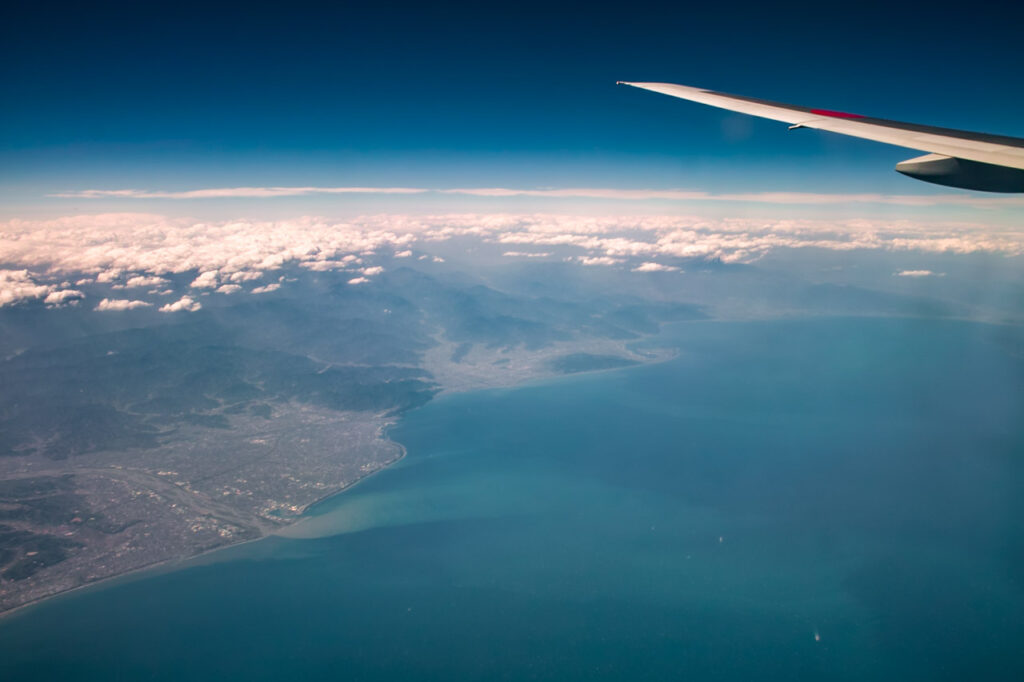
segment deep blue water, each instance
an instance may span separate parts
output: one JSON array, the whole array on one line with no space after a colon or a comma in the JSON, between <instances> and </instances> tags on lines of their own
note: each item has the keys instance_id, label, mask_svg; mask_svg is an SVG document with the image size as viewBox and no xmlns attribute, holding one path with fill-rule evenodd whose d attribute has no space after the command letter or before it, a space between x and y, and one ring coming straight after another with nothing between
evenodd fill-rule
<instances>
[{"instance_id":1,"label":"deep blue water","mask_svg":"<svg viewBox=\"0 0 1024 682\"><path fill-rule=\"evenodd\" d=\"M281 537L227 550L191 568L154 574L53 600L0 623L0 679L167 680L442 680L475 679L540 680L1024 680L1024 366L1024 334L1017 328L921 320L827 319L777 322L679 324L663 332L657 343L680 347L679 357L666 363L565 378L521 388L448 396L406 416L391 435L410 450L406 460L316 508L310 520Z\"/></svg>"}]
</instances>

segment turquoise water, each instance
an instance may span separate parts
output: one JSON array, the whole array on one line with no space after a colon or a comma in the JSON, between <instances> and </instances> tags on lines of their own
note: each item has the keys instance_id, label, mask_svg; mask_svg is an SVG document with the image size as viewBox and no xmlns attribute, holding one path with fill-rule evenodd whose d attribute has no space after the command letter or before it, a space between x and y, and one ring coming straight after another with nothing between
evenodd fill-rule
<instances>
[{"instance_id":1,"label":"turquoise water","mask_svg":"<svg viewBox=\"0 0 1024 682\"><path fill-rule=\"evenodd\" d=\"M666 363L578 376L515 389L448 396L406 416L391 435L409 448L406 460L316 508L309 520L281 536L215 554L215 560L59 598L0 623L0 679L52 679L637 680L902 680L1024 679L1024 337L1019 329L954 322L829 319L755 323L688 323L668 328L657 343L680 347L680 356Z\"/></svg>"}]
</instances>

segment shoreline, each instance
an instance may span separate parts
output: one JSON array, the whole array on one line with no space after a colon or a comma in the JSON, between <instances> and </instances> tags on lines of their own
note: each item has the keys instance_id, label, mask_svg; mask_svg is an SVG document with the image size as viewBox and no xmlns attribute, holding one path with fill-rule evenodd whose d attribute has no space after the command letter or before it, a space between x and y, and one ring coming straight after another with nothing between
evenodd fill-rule
<instances>
[{"instance_id":1,"label":"shoreline","mask_svg":"<svg viewBox=\"0 0 1024 682\"><path fill-rule=\"evenodd\" d=\"M335 490L326 493L303 506L294 520L257 537L215 547L184 557L177 557L161 560L120 573L41 597L0 612L0 626L9 618L56 599L79 594L90 589L101 589L113 586L116 581L143 578L141 574L151 572L156 575L163 571L172 571L189 567L184 565L218 553L238 548L275 537L283 537L280 532L298 525L309 518L310 510L350 490L364 481L404 460L408 454L406 446L388 437L388 431L397 424L401 416L386 420L379 429L379 437L383 442L392 444L398 448L398 455L378 468ZM642 359L635 364L565 373L551 371L545 374L518 381L498 382L489 386L442 388L431 401L445 396L478 391L502 390L529 386L544 382L601 373L637 368L669 361L679 356L679 349L675 348L661 357ZM645 338L653 338L659 334L653 334ZM631 355L638 355L634 350Z\"/></svg>"},{"instance_id":2,"label":"shoreline","mask_svg":"<svg viewBox=\"0 0 1024 682\"><path fill-rule=\"evenodd\" d=\"M393 444L398 447L399 453L397 457L385 463L376 469L331 492L326 493L320 497L304 506L295 520L277 529L273 532L253 540L258 540L277 535L279 531L301 524L305 518L310 518L306 515L315 507L353 488L362 482L374 476L379 473L389 469L406 458L408 451L405 445L387 437L387 430L395 423L390 423L382 427L380 436L382 440ZM229 545L222 548L215 548L210 552L229 547L238 546L245 543L238 543L238 545Z\"/></svg>"},{"instance_id":3,"label":"shoreline","mask_svg":"<svg viewBox=\"0 0 1024 682\"><path fill-rule=\"evenodd\" d=\"M175 570L187 567L176 565L193 562L220 552L238 548L274 537L279 537L277 532L301 523L307 513L311 508L347 491L361 482L386 469L407 457L407 449L403 444L386 439L387 427L393 424L386 424L381 430L381 438L386 442L394 444L398 449L398 456L376 469L333 491L327 493L303 506L295 520L257 537L210 548L189 556L169 558L134 568L130 570L37 598L25 603L0 612L0 624L6 618L25 610L62 597L79 593L92 588L110 587L115 581L131 578L139 578L141 573L148 572L158 574L160 569Z\"/></svg>"}]
</instances>

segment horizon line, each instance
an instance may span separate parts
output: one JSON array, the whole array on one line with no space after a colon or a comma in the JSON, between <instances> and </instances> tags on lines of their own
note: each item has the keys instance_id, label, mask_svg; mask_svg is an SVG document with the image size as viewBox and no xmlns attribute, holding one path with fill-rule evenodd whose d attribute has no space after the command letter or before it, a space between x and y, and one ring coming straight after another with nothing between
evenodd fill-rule
<instances>
[{"instance_id":1,"label":"horizon line","mask_svg":"<svg viewBox=\"0 0 1024 682\"><path fill-rule=\"evenodd\" d=\"M441 195L456 195L495 198L530 197L539 198L568 198L625 201L678 201L725 202L807 205L854 204L878 204L922 207L955 205L986 208L1024 207L1024 197L976 196L966 194L904 195L872 193L819 193L780 191L713 194L704 190L664 189L568 188L505 188L501 187L457 188L381 187L347 186L329 187L307 186L275 186L255 187L243 186L176 191L131 189L84 189L48 194L47 197L71 199L149 199L172 200L221 199L266 199L324 194Z\"/></svg>"}]
</instances>

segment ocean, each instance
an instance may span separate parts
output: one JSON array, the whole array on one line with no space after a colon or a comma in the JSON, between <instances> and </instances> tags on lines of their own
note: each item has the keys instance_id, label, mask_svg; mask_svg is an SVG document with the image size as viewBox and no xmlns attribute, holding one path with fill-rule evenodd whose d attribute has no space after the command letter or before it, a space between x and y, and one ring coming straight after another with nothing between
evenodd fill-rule
<instances>
[{"instance_id":1,"label":"ocean","mask_svg":"<svg viewBox=\"0 0 1024 682\"><path fill-rule=\"evenodd\" d=\"M408 447L406 459L311 509L306 520L275 537L214 553L177 569L148 572L57 598L0 621L0 679L6 680L560 680L1024 680L1024 385L1024 329L956 321L828 318L747 322L694 322L671 325L647 344L679 349L672 361L563 377L509 389L446 395L404 416L389 436Z\"/></svg>"}]
</instances>

